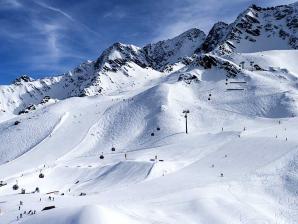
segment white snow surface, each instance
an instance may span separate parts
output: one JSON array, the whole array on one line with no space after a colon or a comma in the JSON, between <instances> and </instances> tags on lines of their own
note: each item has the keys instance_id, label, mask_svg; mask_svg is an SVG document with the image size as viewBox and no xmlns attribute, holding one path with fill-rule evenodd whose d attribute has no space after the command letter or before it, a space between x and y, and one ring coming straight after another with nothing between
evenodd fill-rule
<instances>
[{"instance_id":1,"label":"white snow surface","mask_svg":"<svg viewBox=\"0 0 298 224\"><path fill-rule=\"evenodd\" d=\"M101 60L95 62L88 61L66 75L38 80L29 80L25 77L15 84L0 87L0 207L0 223L49 224L157 224L207 224L295 224L298 219L298 140L297 135L298 115L298 50L291 49L251 48L251 51L233 52L223 55L213 52L207 55L224 62L239 72L234 76L229 73L229 69L216 65L206 68L194 59L189 59L191 63L183 63L174 56L166 59L174 63L171 69L164 71L142 65L141 61L147 63L141 49L130 45L115 44L103 54ZM178 50L179 54L194 50L200 39L200 31L192 30L197 39ZM188 110L188 134L185 133L185 121L183 110ZM19 111L33 104L36 109L28 109L27 113L17 115ZM48 94L51 98L47 103L40 102ZM56 206L49 210L42 210L48 206ZM16 190L12 189L15 184L20 187ZM164 46L172 41L159 43ZM78 97L83 90L84 97ZM21 194L21 189L25 189L25 194Z\"/></svg>"},{"instance_id":2,"label":"white snow surface","mask_svg":"<svg viewBox=\"0 0 298 224\"><path fill-rule=\"evenodd\" d=\"M246 89L240 92L226 91L225 73L218 69L204 70L197 68L188 69L189 73L197 75L201 81L188 84L176 81L183 70L171 73L146 84L141 88L134 88L109 96L99 96L79 98L75 97L57 102L23 115L15 116L1 123L0 168L0 179L8 184L0 188L1 223L157 223L295 223L298 217L297 190L298 145L297 132L297 67L290 59L279 62L276 51L234 55L235 62L252 59L260 65L279 69L264 71L252 71L248 66L235 78L228 81L247 80L246 84L228 84L228 86L241 86ZM185 108L190 110L188 121L189 134L185 134L185 122L182 112ZM36 210L36 215L25 215L18 221L16 216L25 211ZM292 57L298 53L294 50L279 52L284 57ZM45 206L56 205L55 210L41 211ZM17 182L21 189L14 191L11 186ZM25 203L18 211L18 204L20 200ZM39 193L32 193L37 186L41 189ZM55 196L55 201L49 201L48 195ZM22 187L26 190L26 194L19 194ZM40 172L44 174L45 178L39 178ZM18 125L13 124L16 120L21 121ZM104 159L100 159L100 154L104 154ZM209 102L209 93L213 94Z\"/></svg>"}]
</instances>

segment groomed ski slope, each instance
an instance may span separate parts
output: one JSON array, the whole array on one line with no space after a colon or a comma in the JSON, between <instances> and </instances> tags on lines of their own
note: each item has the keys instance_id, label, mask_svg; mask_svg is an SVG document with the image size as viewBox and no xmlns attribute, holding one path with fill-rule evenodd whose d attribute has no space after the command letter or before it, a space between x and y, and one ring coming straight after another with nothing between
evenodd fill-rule
<instances>
[{"instance_id":1,"label":"groomed ski slope","mask_svg":"<svg viewBox=\"0 0 298 224\"><path fill-rule=\"evenodd\" d=\"M249 224L296 223L298 219L297 185L298 181L297 94L297 85L298 69L293 58L297 56L297 51L279 51L284 60L278 60L275 51L233 55L236 64L244 60L254 60L267 71L251 71L248 66L236 79L230 79L227 88L225 72L217 69L203 70L196 68L175 72L155 79L140 86L106 96L102 96L65 99L21 116L13 116L0 124L0 179L8 183L0 189L0 223L55 224L103 224L127 223L131 224L176 223ZM177 80L182 73L196 74L200 81L189 84ZM189 109L188 122L189 134L185 134L185 120L182 113L183 109ZM23 219L17 220L19 213L36 209L36 215L23 215ZM20 194L11 187L17 182L20 187L25 189L28 194ZM45 206L56 205L54 210L41 211ZM244 91L227 91L228 88L244 88ZM246 81L246 84L232 84L231 81ZM18 211L19 201L23 201L24 205ZM48 200L49 195L55 197L54 201ZM41 193L32 193L37 187ZM45 178L39 178L40 173L44 174ZM21 121L16 126L14 121ZM100 155L104 155L104 159L100 159Z\"/></svg>"}]
</instances>

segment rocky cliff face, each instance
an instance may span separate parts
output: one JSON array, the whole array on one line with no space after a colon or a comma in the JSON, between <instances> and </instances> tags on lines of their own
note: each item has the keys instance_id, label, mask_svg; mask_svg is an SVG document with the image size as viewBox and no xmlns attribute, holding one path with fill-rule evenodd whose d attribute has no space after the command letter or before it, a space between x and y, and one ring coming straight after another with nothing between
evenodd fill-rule
<instances>
[{"instance_id":1,"label":"rocky cliff face","mask_svg":"<svg viewBox=\"0 0 298 224\"><path fill-rule=\"evenodd\" d=\"M270 50L293 49L298 49L298 41L297 37L298 23L298 10L297 3L295 3L290 5L267 8L261 8L254 5L249 8L239 15L235 22L228 26L222 26L222 32L217 30L211 39L216 39L212 42L219 43L213 49L209 48L208 50L213 50L222 55L234 52L243 53ZM224 34L226 29L228 34ZM218 33L223 33L222 35L218 35ZM221 37L225 36L225 38Z\"/></svg>"},{"instance_id":2,"label":"rocky cliff face","mask_svg":"<svg viewBox=\"0 0 298 224\"><path fill-rule=\"evenodd\" d=\"M223 42L228 34L231 27L227 24L223 22L219 22L215 24L214 25L208 35L202 45L196 51L197 54L201 53L205 53L209 52L213 50L220 44Z\"/></svg>"},{"instance_id":3,"label":"rocky cliff face","mask_svg":"<svg viewBox=\"0 0 298 224\"><path fill-rule=\"evenodd\" d=\"M143 48L144 52L151 67L157 70L163 70L167 65L176 63L185 57L193 55L196 49L199 48L204 41L206 36L202 30L196 29L191 29L172 39L167 40L158 42L154 44L147 45Z\"/></svg>"}]
</instances>

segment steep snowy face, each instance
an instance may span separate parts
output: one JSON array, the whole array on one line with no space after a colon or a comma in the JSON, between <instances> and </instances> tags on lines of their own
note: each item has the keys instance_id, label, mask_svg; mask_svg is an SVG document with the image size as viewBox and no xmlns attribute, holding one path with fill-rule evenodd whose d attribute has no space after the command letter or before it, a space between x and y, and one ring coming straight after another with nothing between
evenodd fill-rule
<instances>
[{"instance_id":1,"label":"steep snowy face","mask_svg":"<svg viewBox=\"0 0 298 224\"><path fill-rule=\"evenodd\" d=\"M219 22L215 24L214 25L208 34L205 40L201 46L197 49L195 53L204 53L212 51L218 44L222 43L226 37L229 31L230 27L229 25L223 22Z\"/></svg>"},{"instance_id":2,"label":"steep snowy face","mask_svg":"<svg viewBox=\"0 0 298 224\"><path fill-rule=\"evenodd\" d=\"M145 56L143 51L140 48L133 45L127 45L120 43L115 43L101 54L101 55L96 61L94 65L94 68L99 71L100 69L104 72L106 72L110 71L114 72L118 71L119 68L129 62L132 62L143 68L147 66L148 66L148 64L146 60L146 56Z\"/></svg>"},{"instance_id":3,"label":"steep snowy face","mask_svg":"<svg viewBox=\"0 0 298 224\"><path fill-rule=\"evenodd\" d=\"M222 22L216 23L210 31L202 46L196 50L196 53L204 53L213 51L219 55L229 54L233 52L244 53L248 53L269 50L277 50L298 49L298 39L297 35L298 23L298 3L267 8L263 8L253 5L238 16L234 23L228 25Z\"/></svg>"},{"instance_id":4,"label":"steep snowy face","mask_svg":"<svg viewBox=\"0 0 298 224\"><path fill-rule=\"evenodd\" d=\"M298 49L298 43L297 31L298 27L298 8L296 3L289 5L266 8L261 8L254 5L250 7L244 12L240 14L234 23L230 25L229 31L224 42L219 45L216 49L217 53L224 54L233 52L246 53L268 50Z\"/></svg>"},{"instance_id":5,"label":"steep snowy face","mask_svg":"<svg viewBox=\"0 0 298 224\"><path fill-rule=\"evenodd\" d=\"M13 83L16 85L21 85L23 83L30 82L34 81L34 79L26 75L23 75L19 77L20 78L15 79Z\"/></svg>"},{"instance_id":6,"label":"steep snowy face","mask_svg":"<svg viewBox=\"0 0 298 224\"><path fill-rule=\"evenodd\" d=\"M205 40L206 36L204 32L198 29L191 29L174 38L152 44L146 45L143 49L152 68L159 70L163 70L167 65L173 64L177 62L181 59L185 57L190 56L194 53L196 49L200 47L204 40Z\"/></svg>"}]
</instances>

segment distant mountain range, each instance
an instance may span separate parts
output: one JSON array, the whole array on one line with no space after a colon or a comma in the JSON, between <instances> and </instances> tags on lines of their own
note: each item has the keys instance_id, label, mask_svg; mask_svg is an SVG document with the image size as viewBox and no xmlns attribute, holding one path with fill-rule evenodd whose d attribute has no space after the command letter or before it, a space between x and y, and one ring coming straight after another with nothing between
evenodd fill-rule
<instances>
[{"instance_id":1,"label":"distant mountain range","mask_svg":"<svg viewBox=\"0 0 298 224\"><path fill-rule=\"evenodd\" d=\"M77 97L112 94L128 87L137 87L154 78L154 74L170 74L188 66L202 66L207 69L214 65L225 70L231 75L235 75L239 69L239 64L233 64L232 53L247 53L271 50L277 50L298 49L298 39L297 35L298 23L298 3L268 8L263 8L253 5L240 14L234 22L230 24L219 22L215 24L207 35L201 30L194 28L189 30L174 38L147 45L141 48L131 45L116 43L107 49L94 61L88 61L80 65L73 70L59 76L44 78L36 80L24 75L15 80L13 84L0 86L0 113L11 113L18 114L27 111L34 105L40 104L45 97L60 100L71 97Z\"/></svg>"}]
</instances>

